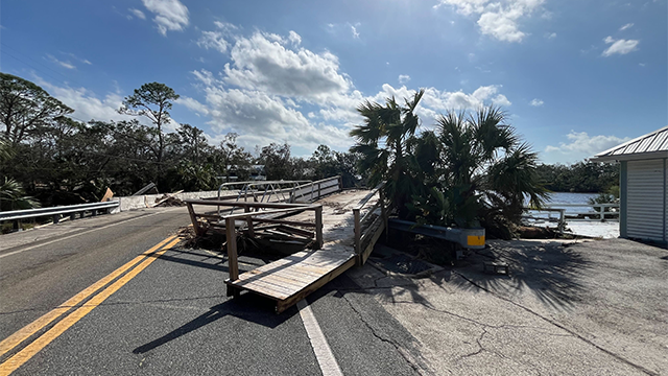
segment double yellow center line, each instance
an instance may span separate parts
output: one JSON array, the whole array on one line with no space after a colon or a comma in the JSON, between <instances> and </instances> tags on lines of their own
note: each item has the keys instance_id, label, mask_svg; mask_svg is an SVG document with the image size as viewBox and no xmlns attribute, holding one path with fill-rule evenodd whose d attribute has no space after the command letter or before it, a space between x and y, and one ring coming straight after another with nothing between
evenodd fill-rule
<instances>
[{"instance_id":1,"label":"double yellow center line","mask_svg":"<svg viewBox=\"0 0 668 376\"><path fill-rule=\"evenodd\" d=\"M90 297L112 281L117 280L57 323L50 329L30 343L21 350L0 364L0 376L9 375L64 332L123 286L153 262L157 258L179 242L180 238L174 235L167 238L82 291L62 304L0 342L0 357L7 353L43 329L71 309ZM115 279L122 275L118 280Z\"/></svg>"}]
</instances>

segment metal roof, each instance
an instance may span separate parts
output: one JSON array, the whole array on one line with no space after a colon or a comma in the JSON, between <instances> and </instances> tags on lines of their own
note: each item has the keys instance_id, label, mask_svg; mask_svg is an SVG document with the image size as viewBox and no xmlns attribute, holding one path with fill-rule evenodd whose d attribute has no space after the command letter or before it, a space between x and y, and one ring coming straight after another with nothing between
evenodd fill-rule
<instances>
[{"instance_id":1,"label":"metal roof","mask_svg":"<svg viewBox=\"0 0 668 376\"><path fill-rule=\"evenodd\" d=\"M653 159L654 158L668 158L668 126L650 133L629 141L597 154L592 160L602 162L620 160Z\"/></svg>"}]
</instances>

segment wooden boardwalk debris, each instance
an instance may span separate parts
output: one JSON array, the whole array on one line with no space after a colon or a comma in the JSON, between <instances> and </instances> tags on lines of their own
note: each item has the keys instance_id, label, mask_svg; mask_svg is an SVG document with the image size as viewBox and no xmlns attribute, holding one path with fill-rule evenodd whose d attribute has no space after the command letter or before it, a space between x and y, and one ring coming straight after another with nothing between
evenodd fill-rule
<instances>
[{"instance_id":1,"label":"wooden boardwalk debris","mask_svg":"<svg viewBox=\"0 0 668 376\"><path fill-rule=\"evenodd\" d=\"M355 254L351 252L341 252L333 251L329 252L325 249L311 252L299 252L258 268L242 274L236 280L226 279L226 284L235 289L247 290L277 301L276 312L280 313L336 277L351 267L355 264Z\"/></svg>"},{"instance_id":2,"label":"wooden boardwalk debris","mask_svg":"<svg viewBox=\"0 0 668 376\"><path fill-rule=\"evenodd\" d=\"M335 193L310 204L241 202L209 200L186 200L195 230L201 235L210 230L225 232L229 269L229 279L225 281L228 288L228 295L238 296L243 289L276 301L276 313L282 312L355 265L363 265L387 224L388 208L382 195L382 185L372 190L352 190ZM288 244L311 246L314 250L300 251L253 270L239 274L237 255L237 236L242 233L258 240L266 237L272 241L282 241ZM195 211L195 205L219 206L238 209L238 213L227 210L223 216Z\"/></svg>"}]
</instances>

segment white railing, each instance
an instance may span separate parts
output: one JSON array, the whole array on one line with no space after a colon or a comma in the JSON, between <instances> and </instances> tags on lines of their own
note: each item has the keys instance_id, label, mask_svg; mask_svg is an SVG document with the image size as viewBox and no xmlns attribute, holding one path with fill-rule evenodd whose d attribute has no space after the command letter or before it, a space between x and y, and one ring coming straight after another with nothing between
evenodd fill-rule
<instances>
[{"instance_id":1,"label":"white railing","mask_svg":"<svg viewBox=\"0 0 668 376\"><path fill-rule=\"evenodd\" d=\"M612 220L619 221L619 203L606 203L604 204L553 204L544 206L542 209L529 208L525 208L525 214L523 218L532 220L553 222L557 223L557 228L564 229L567 221L587 221L596 220L603 222ZM568 210L575 208L587 208L587 211L576 211ZM553 213L559 214L557 219L552 216Z\"/></svg>"}]
</instances>

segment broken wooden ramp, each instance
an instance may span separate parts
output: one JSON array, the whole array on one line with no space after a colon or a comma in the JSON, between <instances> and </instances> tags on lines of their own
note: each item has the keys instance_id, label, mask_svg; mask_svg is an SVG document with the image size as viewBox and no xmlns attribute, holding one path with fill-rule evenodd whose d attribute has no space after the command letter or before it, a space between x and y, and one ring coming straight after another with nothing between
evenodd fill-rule
<instances>
[{"instance_id":1,"label":"broken wooden ramp","mask_svg":"<svg viewBox=\"0 0 668 376\"><path fill-rule=\"evenodd\" d=\"M239 202L229 202L214 200L186 200L193 224L199 236L210 230L225 231L229 270L229 279L225 281L229 295L238 296L243 290L255 293L276 301L276 311L280 313L318 289L356 264L363 265L381 234L386 228L388 208L380 185L372 190L349 190L324 197L312 204L302 204ZM237 237L241 234L252 237L258 242L265 240L303 247L309 245L316 250L298 252L253 270L239 274L237 255ZM193 205L205 206L238 207L244 209L243 213L226 212L224 216L198 212Z\"/></svg>"},{"instance_id":2,"label":"broken wooden ramp","mask_svg":"<svg viewBox=\"0 0 668 376\"><path fill-rule=\"evenodd\" d=\"M246 290L266 297L276 301L276 312L280 313L355 265L355 252L328 250L324 249L310 252L299 252L253 270L243 273L235 280L225 280L226 284L233 289Z\"/></svg>"}]
</instances>

